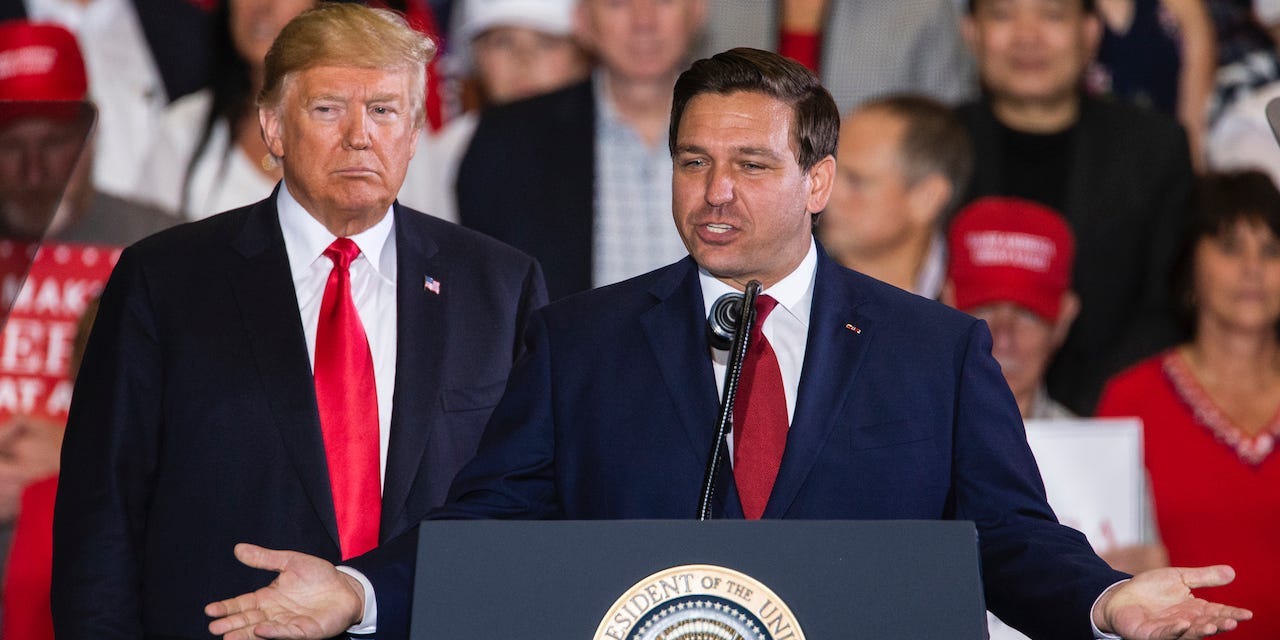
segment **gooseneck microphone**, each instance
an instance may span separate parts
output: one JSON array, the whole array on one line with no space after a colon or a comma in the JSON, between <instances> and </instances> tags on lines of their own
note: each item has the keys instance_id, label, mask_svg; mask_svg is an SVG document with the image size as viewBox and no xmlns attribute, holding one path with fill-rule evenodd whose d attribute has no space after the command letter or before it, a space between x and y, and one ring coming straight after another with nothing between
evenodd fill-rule
<instances>
[{"instance_id":1,"label":"gooseneck microphone","mask_svg":"<svg viewBox=\"0 0 1280 640\"><path fill-rule=\"evenodd\" d=\"M732 411L748 343L748 337L755 320L755 301L762 288L760 281L752 280L747 285L743 294L732 293L722 296L714 302L707 323L707 334L710 345L718 350L730 349L730 356L724 379L722 399L698 507L698 520L711 520L711 506L715 491L715 480L723 461L727 440L732 424Z\"/></svg>"}]
</instances>

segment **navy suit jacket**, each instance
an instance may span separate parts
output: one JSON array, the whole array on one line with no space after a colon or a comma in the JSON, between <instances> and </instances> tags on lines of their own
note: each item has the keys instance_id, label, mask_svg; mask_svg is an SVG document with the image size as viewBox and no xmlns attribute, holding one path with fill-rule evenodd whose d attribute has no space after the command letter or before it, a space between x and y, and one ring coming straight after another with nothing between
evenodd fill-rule
<instances>
[{"instance_id":1,"label":"navy suit jacket","mask_svg":"<svg viewBox=\"0 0 1280 640\"><path fill-rule=\"evenodd\" d=\"M813 303L798 396L782 464L763 517L802 519L963 519L977 523L987 606L1013 625L1041 638L1090 638L1089 608L1105 587L1124 577L1099 560L1081 534L1057 523L1047 502L1014 400L990 351L991 336L981 321L835 265L820 249ZM524 354L486 431L480 451L455 480L448 503L433 518L693 519L719 407L706 337L703 299L694 262L688 259L635 279L561 300L534 314ZM404 538L352 563L372 579L378 599L380 638L402 636L414 543ZM742 517L728 465L719 481L717 517Z\"/></svg>"},{"instance_id":2,"label":"navy suit jacket","mask_svg":"<svg viewBox=\"0 0 1280 640\"><path fill-rule=\"evenodd\" d=\"M163 232L126 249L107 284L79 377L67 427L55 519L53 605L58 638L208 637L204 604L266 586L274 574L241 566L232 556L233 544L243 541L299 550L335 561L341 559L309 359L274 198ZM540 269L531 258L484 236L397 205L394 209L397 256L397 344L396 377L381 513L382 540L409 530L443 500L452 477L473 453L521 346L519 337L531 311L546 300ZM438 294L423 289L426 275L442 283Z\"/></svg>"}]
</instances>

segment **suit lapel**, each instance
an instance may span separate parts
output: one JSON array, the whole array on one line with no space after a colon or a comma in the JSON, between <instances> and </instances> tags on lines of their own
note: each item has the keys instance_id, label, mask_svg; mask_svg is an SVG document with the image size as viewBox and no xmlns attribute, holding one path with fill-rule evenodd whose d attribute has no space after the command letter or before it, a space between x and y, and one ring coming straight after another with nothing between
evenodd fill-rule
<instances>
[{"instance_id":1,"label":"suit lapel","mask_svg":"<svg viewBox=\"0 0 1280 640\"><path fill-rule=\"evenodd\" d=\"M279 225L274 192L271 197L253 206L247 214L244 226L232 242L232 248L244 258L229 269L228 276L274 420L304 490L337 549L339 542L313 380L288 259Z\"/></svg>"},{"instance_id":2,"label":"suit lapel","mask_svg":"<svg viewBox=\"0 0 1280 640\"><path fill-rule=\"evenodd\" d=\"M658 366L664 383L688 439L690 464L703 468L708 460L719 405L711 365L709 348L705 335L704 305L696 267L691 258L687 258L667 270L663 276L649 291L659 300L652 308L641 315L640 323ZM721 512L727 515L741 514L731 476L727 459L718 478L716 497ZM696 504L690 504L690 513L695 510Z\"/></svg>"},{"instance_id":3,"label":"suit lapel","mask_svg":"<svg viewBox=\"0 0 1280 640\"><path fill-rule=\"evenodd\" d=\"M450 282L446 267L437 259L438 247L420 226L416 217L397 204L395 208L395 227L397 254L397 342L396 375L387 463L384 479L380 534L383 541L405 529L409 523L404 523L406 502L425 452L431 431L436 425L437 405L441 384L441 367L448 329L445 309L451 290L444 285L438 294L425 290L425 278L429 276L440 282Z\"/></svg>"},{"instance_id":4,"label":"suit lapel","mask_svg":"<svg viewBox=\"0 0 1280 640\"><path fill-rule=\"evenodd\" d=\"M861 299L853 277L830 260L820 248L808 335L796 406L778 476L763 515L764 519L784 517L817 460L838 418L846 413L844 405L853 385L868 345L875 335L873 320L858 312ZM857 332L846 325L857 328Z\"/></svg>"}]
</instances>

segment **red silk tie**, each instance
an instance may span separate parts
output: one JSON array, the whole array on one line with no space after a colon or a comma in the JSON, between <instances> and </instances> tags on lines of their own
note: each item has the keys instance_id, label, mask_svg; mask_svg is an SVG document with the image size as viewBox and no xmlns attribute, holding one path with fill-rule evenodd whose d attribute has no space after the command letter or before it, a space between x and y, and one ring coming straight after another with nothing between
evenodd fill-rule
<instances>
[{"instance_id":1,"label":"red silk tie","mask_svg":"<svg viewBox=\"0 0 1280 640\"><path fill-rule=\"evenodd\" d=\"M359 555L377 546L380 520L380 457L378 412L374 368L367 337L352 298L349 265L360 253L358 246L348 238L338 238L323 253L334 262L324 289L316 335L314 379L330 482L343 560Z\"/></svg>"},{"instance_id":2,"label":"red silk tie","mask_svg":"<svg viewBox=\"0 0 1280 640\"><path fill-rule=\"evenodd\" d=\"M734 477L746 519L757 519L761 517L773 487L785 447L789 420L782 377L775 352L762 332L763 324L778 302L772 298L761 294L756 300L756 319L749 336L749 347L745 357L733 410L734 446Z\"/></svg>"}]
</instances>

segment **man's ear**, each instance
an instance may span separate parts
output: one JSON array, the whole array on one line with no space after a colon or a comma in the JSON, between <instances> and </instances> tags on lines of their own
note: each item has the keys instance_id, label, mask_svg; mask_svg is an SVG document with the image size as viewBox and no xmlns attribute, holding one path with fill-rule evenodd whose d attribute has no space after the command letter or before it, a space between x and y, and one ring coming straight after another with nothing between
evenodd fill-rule
<instances>
[{"instance_id":1,"label":"man's ear","mask_svg":"<svg viewBox=\"0 0 1280 640\"><path fill-rule=\"evenodd\" d=\"M808 175L810 187L806 209L808 213L815 214L825 210L832 188L835 171L835 160L833 156L829 155L819 161L808 170Z\"/></svg>"},{"instance_id":2,"label":"man's ear","mask_svg":"<svg viewBox=\"0 0 1280 640\"><path fill-rule=\"evenodd\" d=\"M1101 41L1103 33L1103 26L1101 16L1096 13L1086 13L1082 18L1082 22L1081 26L1082 32L1081 36L1086 55L1086 61L1095 61Z\"/></svg>"},{"instance_id":3,"label":"man's ear","mask_svg":"<svg viewBox=\"0 0 1280 640\"><path fill-rule=\"evenodd\" d=\"M962 37L970 53L977 59L978 54L979 35L978 28L975 19L972 14L967 13L961 17L960 24Z\"/></svg>"},{"instance_id":4,"label":"man's ear","mask_svg":"<svg viewBox=\"0 0 1280 640\"><path fill-rule=\"evenodd\" d=\"M589 13L590 9L586 5L590 0L578 0L575 4L573 12L573 36L584 48L594 54L598 49L593 25Z\"/></svg>"},{"instance_id":5,"label":"man's ear","mask_svg":"<svg viewBox=\"0 0 1280 640\"><path fill-rule=\"evenodd\" d=\"M911 187L908 196L909 214L918 227L932 227L937 224L943 209L951 198L953 191L953 186L945 177L938 173L931 173Z\"/></svg>"},{"instance_id":6,"label":"man's ear","mask_svg":"<svg viewBox=\"0 0 1280 640\"><path fill-rule=\"evenodd\" d=\"M1079 298L1073 291L1069 290L1063 293L1058 316L1053 328L1054 351L1063 344L1074 321L1079 315L1081 304Z\"/></svg>"},{"instance_id":7,"label":"man's ear","mask_svg":"<svg viewBox=\"0 0 1280 640\"><path fill-rule=\"evenodd\" d=\"M278 159L284 157L283 134L283 125L279 107L259 107L259 118L262 136L270 153Z\"/></svg>"}]
</instances>

